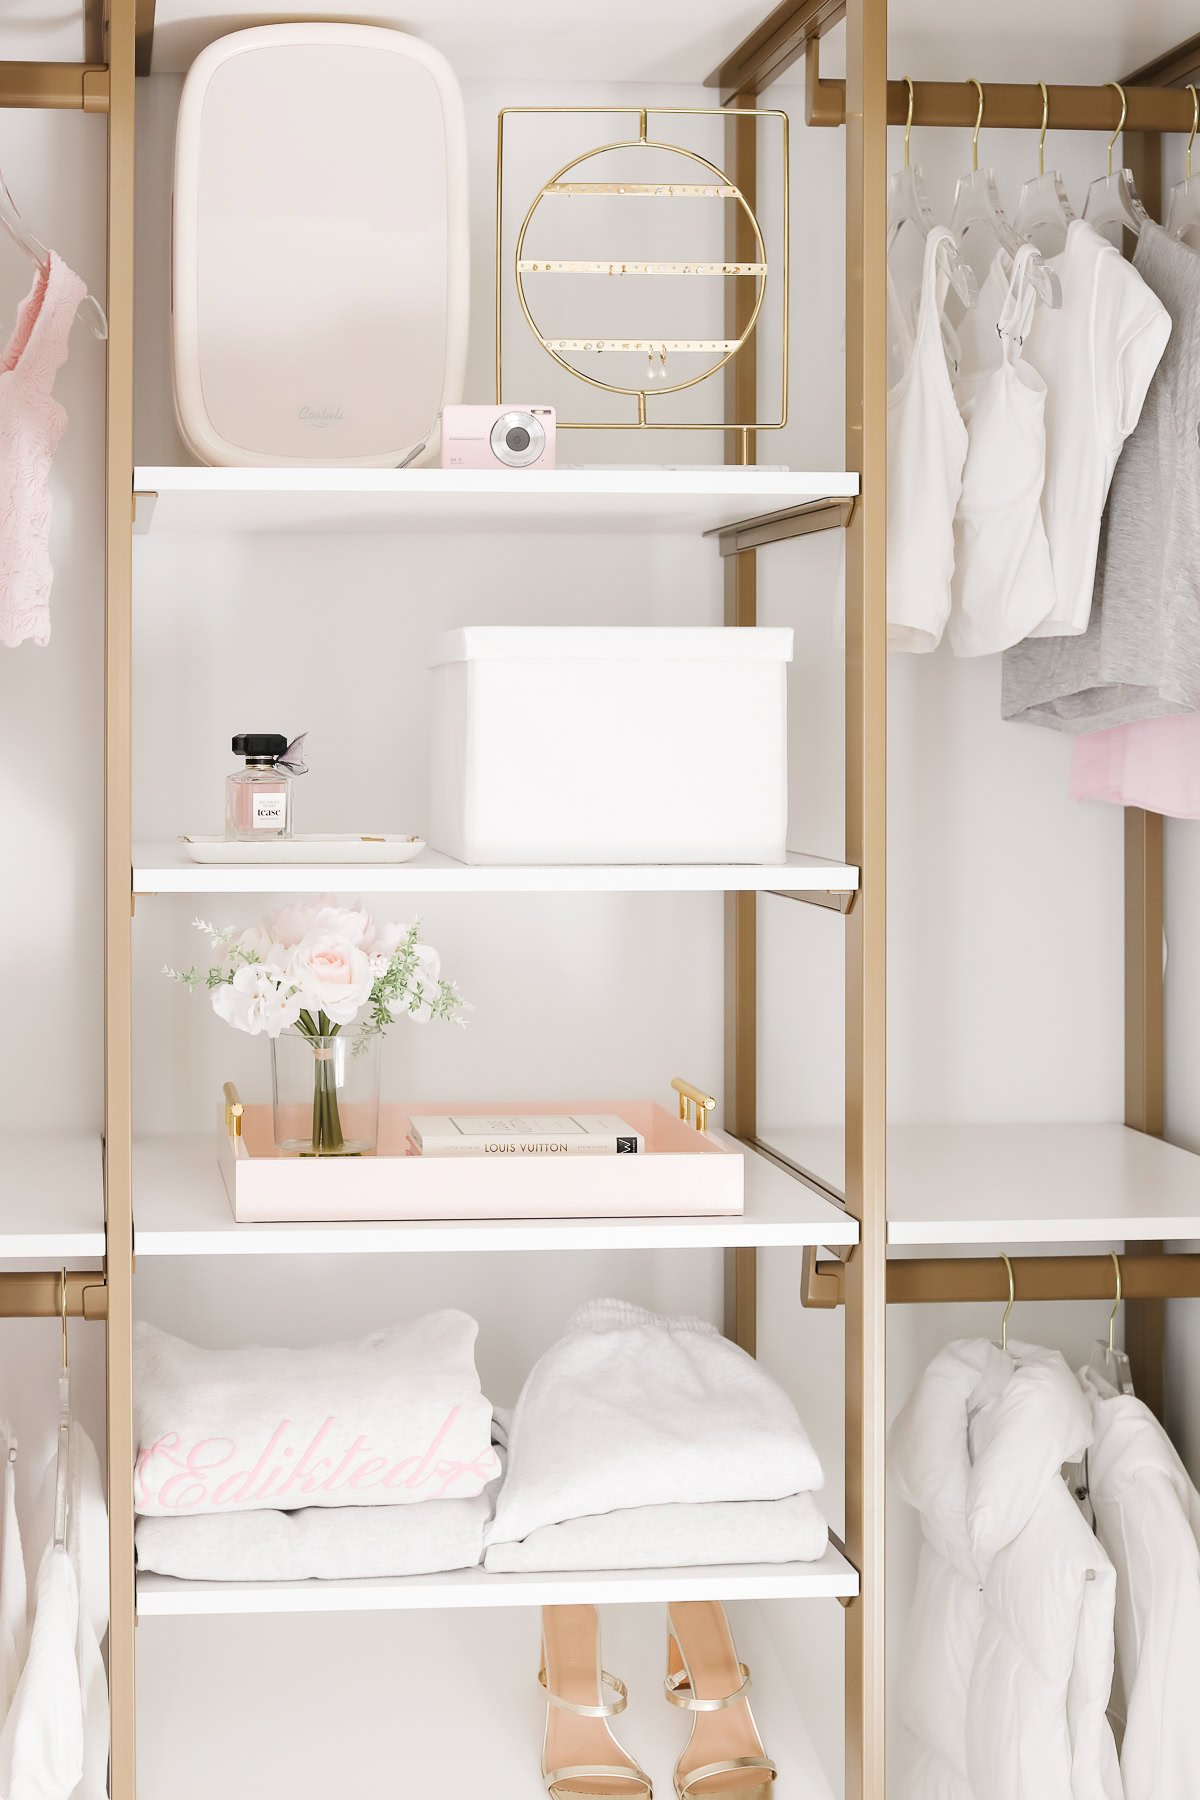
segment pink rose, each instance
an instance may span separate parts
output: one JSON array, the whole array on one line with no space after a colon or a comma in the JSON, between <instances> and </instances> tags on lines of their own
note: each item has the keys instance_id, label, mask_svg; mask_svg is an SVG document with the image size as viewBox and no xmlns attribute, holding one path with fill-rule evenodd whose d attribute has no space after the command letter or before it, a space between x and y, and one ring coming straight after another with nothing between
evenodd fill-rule
<instances>
[{"instance_id":1,"label":"pink rose","mask_svg":"<svg viewBox=\"0 0 1200 1800\"><path fill-rule=\"evenodd\" d=\"M369 998L374 980L369 959L353 942L326 929L318 928L309 932L291 951L286 978L299 990L302 1003L313 1015L322 1010L332 1024L350 1024Z\"/></svg>"}]
</instances>

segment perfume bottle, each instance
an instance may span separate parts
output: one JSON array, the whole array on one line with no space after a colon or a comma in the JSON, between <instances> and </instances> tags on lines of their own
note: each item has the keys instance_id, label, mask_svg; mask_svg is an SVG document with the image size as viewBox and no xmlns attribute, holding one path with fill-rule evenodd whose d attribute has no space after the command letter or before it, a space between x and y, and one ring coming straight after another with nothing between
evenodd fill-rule
<instances>
[{"instance_id":1,"label":"perfume bottle","mask_svg":"<svg viewBox=\"0 0 1200 1800\"><path fill-rule=\"evenodd\" d=\"M297 754L303 745L302 737L291 744L282 734L239 734L232 739L232 751L244 760L244 766L230 774L226 781L226 839L247 842L291 837L292 833L292 778L306 771Z\"/></svg>"}]
</instances>

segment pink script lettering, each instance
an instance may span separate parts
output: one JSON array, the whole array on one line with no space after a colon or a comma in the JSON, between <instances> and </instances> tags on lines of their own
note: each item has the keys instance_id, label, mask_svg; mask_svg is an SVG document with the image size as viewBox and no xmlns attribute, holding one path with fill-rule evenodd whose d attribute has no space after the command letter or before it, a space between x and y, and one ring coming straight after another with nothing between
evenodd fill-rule
<instances>
[{"instance_id":1,"label":"pink script lettering","mask_svg":"<svg viewBox=\"0 0 1200 1800\"><path fill-rule=\"evenodd\" d=\"M318 1494L362 1494L376 1490L416 1492L428 1488L440 1499L456 1491L467 1497L477 1493L499 1473L499 1460L489 1443L466 1461L442 1453L460 1415L461 1409L453 1407L424 1449L393 1462L381 1454L361 1432L349 1439L334 1417L326 1418L301 1451L289 1439L294 1422L281 1419L256 1455L243 1459L235 1439L207 1438L185 1446L180 1432L167 1433L138 1452L135 1465L135 1490L142 1510L167 1513L236 1510L263 1505L302 1504Z\"/></svg>"}]
</instances>

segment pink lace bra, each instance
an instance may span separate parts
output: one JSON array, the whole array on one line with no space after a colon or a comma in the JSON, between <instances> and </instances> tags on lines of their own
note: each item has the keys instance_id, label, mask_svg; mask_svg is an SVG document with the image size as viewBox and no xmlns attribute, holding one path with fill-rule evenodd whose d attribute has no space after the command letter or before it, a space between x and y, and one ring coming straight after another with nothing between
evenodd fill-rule
<instances>
[{"instance_id":1,"label":"pink lace bra","mask_svg":"<svg viewBox=\"0 0 1200 1800\"><path fill-rule=\"evenodd\" d=\"M67 424L66 412L51 394L55 377L67 356L70 327L87 290L82 280L52 252L48 270L39 270L32 290L20 307L14 331L0 362L0 642L13 648L27 639L44 646L50 638L49 600L53 576L49 553L51 506L49 478L53 453Z\"/></svg>"}]
</instances>

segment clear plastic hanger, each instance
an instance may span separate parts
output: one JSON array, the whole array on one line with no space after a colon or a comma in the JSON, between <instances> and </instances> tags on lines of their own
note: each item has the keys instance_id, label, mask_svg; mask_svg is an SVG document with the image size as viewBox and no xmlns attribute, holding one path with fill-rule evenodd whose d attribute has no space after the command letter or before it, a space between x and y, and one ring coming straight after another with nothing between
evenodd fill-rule
<instances>
[{"instance_id":1,"label":"clear plastic hanger","mask_svg":"<svg viewBox=\"0 0 1200 1800\"><path fill-rule=\"evenodd\" d=\"M1114 1265L1116 1286L1114 1303L1110 1315L1106 1342L1103 1338L1094 1342L1088 1365L1088 1374L1098 1389L1107 1396L1132 1395L1134 1390L1130 1360L1125 1351L1115 1348L1115 1329L1117 1313L1122 1300L1122 1282L1119 1258L1115 1252L1109 1252Z\"/></svg>"},{"instance_id":2,"label":"clear plastic hanger","mask_svg":"<svg viewBox=\"0 0 1200 1800\"><path fill-rule=\"evenodd\" d=\"M971 77L978 99L977 116L972 138L972 164L970 174L960 178L957 184L950 226L962 243L977 274L981 271L969 252L978 246L989 265L999 247L1012 258L1021 242L1003 213L993 170L979 168L979 138L984 119L985 99L982 83Z\"/></svg>"},{"instance_id":3,"label":"clear plastic hanger","mask_svg":"<svg viewBox=\"0 0 1200 1800\"><path fill-rule=\"evenodd\" d=\"M71 1424L67 1296L68 1292L67 1271L63 1267L60 1277L61 1362L58 1383L58 1434L54 1510L54 1547L60 1549L66 1546L69 1521L70 1467L70 1428Z\"/></svg>"},{"instance_id":4,"label":"clear plastic hanger","mask_svg":"<svg viewBox=\"0 0 1200 1800\"><path fill-rule=\"evenodd\" d=\"M1070 204L1060 172L1045 170L1045 143L1048 127L1048 92L1045 82L1038 81L1043 103L1038 152L1038 175L1023 184L1013 227L1019 239L1033 244L1043 256L1057 255L1065 247L1069 226L1076 216Z\"/></svg>"},{"instance_id":5,"label":"clear plastic hanger","mask_svg":"<svg viewBox=\"0 0 1200 1800\"><path fill-rule=\"evenodd\" d=\"M1008 1327L1009 1319L1015 1303L1015 1277L1011 1261L1007 1253L1000 1253L1000 1257L1005 1266L1008 1280L1008 1300L1001 1322L999 1341L999 1348L1004 1352L1008 1352Z\"/></svg>"},{"instance_id":6,"label":"clear plastic hanger","mask_svg":"<svg viewBox=\"0 0 1200 1800\"><path fill-rule=\"evenodd\" d=\"M1187 144L1185 180L1171 188L1166 216L1166 229L1170 235L1196 249L1200 249L1200 178L1194 179L1192 170L1193 148L1200 122L1200 94L1194 85L1188 84L1187 91L1191 94L1193 103L1193 121Z\"/></svg>"},{"instance_id":7,"label":"clear plastic hanger","mask_svg":"<svg viewBox=\"0 0 1200 1800\"><path fill-rule=\"evenodd\" d=\"M985 96L982 84L972 76L978 99L977 116L972 139L972 170L958 181L950 225L961 246L965 260L971 264L977 277L986 272L999 253L1003 253L1005 270L1009 269L1022 241L1005 215L1000 201L994 173L991 169L980 169L978 147L985 112ZM1054 307L1061 305L1061 286L1056 275L1039 258L1030 270L1030 281L1038 297L1044 304Z\"/></svg>"},{"instance_id":8,"label":"clear plastic hanger","mask_svg":"<svg viewBox=\"0 0 1200 1800\"><path fill-rule=\"evenodd\" d=\"M904 158L902 168L891 176L889 182L887 218L887 253L889 260L906 227L917 233L922 244L936 223L926 192L921 169L910 164L910 144L914 107L914 89L912 79L906 76L908 104L904 136ZM942 252L946 272L952 289L966 308L974 305L978 297L978 286L973 270L958 254L954 246L947 241Z\"/></svg>"},{"instance_id":9,"label":"clear plastic hanger","mask_svg":"<svg viewBox=\"0 0 1200 1800\"><path fill-rule=\"evenodd\" d=\"M926 240L936 224L919 167L912 166L910 145L914 103L913 81L907 75L908 108L905 126L903 167L889 179L886 246L888 291L888 386L900 379L912 354L923 279ZM938 250L939 265L964 311L974 306L978 298L978 284L970 265L961 257L952 239L944 238ZM959 369L962 350L956 332L943 311L940 326L947 359L953 371Z\"/></svg>"},{"instance_id":10,"label":"clear plastic hanger","mask_svg":"<svg viewBox=\"0 0 1200 1800\"><path fill-rule=\"evenodd\" d=\"M0 225L17 246L47 275L50 265L50 250L25 225L12 197L2 170L0 168ZM103 308L95 297L88 293L80 303L76 316L82 320L95 337L103 341L108 338L108 322Z\"/></svg>"},{"instance_id":11,"label":"clear plastic hanger","mask_svg":"<svg viewBox=\"0 0 1200 1800\"><path fill-rule=\"evenodd\" d=\"M1112 165L1114 144L1123 131L1127 113L1127 103L1124 88L1117 81L1106 84L1119 94L1121 109L1119 122L1107 145L1107 173L1090 184L1082 217L1097 229L1107 225L1118 225L1138 236L1149 216L1140 198L1131 170L1123 167L1114 174Z\"/></svg>"}]
</instances>

